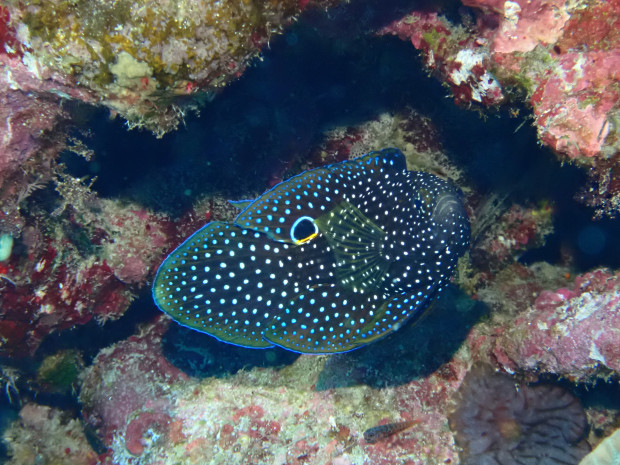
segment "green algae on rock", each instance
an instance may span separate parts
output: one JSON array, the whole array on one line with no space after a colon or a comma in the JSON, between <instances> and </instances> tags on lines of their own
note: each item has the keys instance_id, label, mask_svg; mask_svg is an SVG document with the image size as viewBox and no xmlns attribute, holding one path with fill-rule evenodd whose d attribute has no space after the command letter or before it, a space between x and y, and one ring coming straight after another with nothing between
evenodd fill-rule
<instances>
[{"instance_id":1,"label":"green algae on rock","mask_svg":"<svg viewBox=\"0 0 620 465\"><path fill-rule=\"evenodd\" d=\"M52 392L67 392L76 387L79 380L79 372L83 369L84 363L80 354L74 350L62 350L57 353L46 357L39 368L37 375L37 380L41 383L47 386L47 389Z\"/></svg>"}]
</instances>

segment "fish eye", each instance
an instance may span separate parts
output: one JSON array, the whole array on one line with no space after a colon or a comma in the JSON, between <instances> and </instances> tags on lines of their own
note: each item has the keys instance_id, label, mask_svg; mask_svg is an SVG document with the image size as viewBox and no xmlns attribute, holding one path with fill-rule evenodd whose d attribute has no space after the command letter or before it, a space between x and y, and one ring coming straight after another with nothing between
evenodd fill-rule
<instances>
[{"instance_id":1,"label":"fish eye","mask_svg":"<svg viewBox=\"0 0 620 465\"><path fill-rule=\"evenodd\" d=\"M314 222L313 218L308 216L304 216L297 219L291 227L290 236L294 243L301 244L310 240L316 236L319 231L317 226Z\"/></svg>"}]
</instances>

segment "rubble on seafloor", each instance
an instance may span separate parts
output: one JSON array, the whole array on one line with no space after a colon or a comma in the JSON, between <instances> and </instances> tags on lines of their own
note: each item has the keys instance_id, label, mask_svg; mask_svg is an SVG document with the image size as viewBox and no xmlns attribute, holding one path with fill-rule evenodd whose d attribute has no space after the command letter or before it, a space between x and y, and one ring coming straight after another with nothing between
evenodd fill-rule
<instances>
[{"instance_id":1,"label":"rubble on seafloor","mask_svg":"<svg viewBox=\"0 0 620 465\"><path fill-rule=\"evenodd\" d=\"M277 464L467 464L454 413L473 405L463 393L472 366L483 363L510 376L494 390L500 402L484 406L501 421L494 435L510 446L524 436L515 416L500 403L514 394L514 383L561 383L576 395L605 386L617 392L620 375L620 274L603 268L577 273L568 265L523 264L516 261L524 251L542 245L554 227L552 203L511 205L486 211L467 174L445 154L433 119L409 108L354 125L330 129L313 149L274 164L270 186L301 170L346 159L389 145L403 149L410 169L420 169L455 179L463 191L474 226L479 225L469 259L462 262L455 282L463 291L448 290L419 325L403 328L386 340L350 353L328 356L299 356L273 351L238 351L174 325L162 315L143 323L136 333L101 350L92 361L75 349L37 354L47 337L94 320L101 325L121 317L166 253L206 221L232 218L237 211L219 195L202 196L184 215L175 219L125 199L100 197L85 180L74 178L58 163L58 152L66 145L66 98L106 105L136 125L161 133L175 128L182 116L175 97L198 98L197 90L212 90L238 76L271 37L309 2L268 2L257 12L250 3L194 2L172 20L162 2L96 4L113 12L116 23L101 22L101 10L80 14L81 2L22 3L10 1L0 8L1 111L0 140L0 355L28 360L41 355L32 373L1 364L0 387L20 414L2 434L12 464L51 463L94 464L258 463ZM485 110L527 100L541 141L563 157L590 166L591 188L581 194L590 206L612 216L620 204L618 173L618 2L516 1L466 1L474 13L470 21L458 26L436 12L413 12L383 28L382 34L397 34L422 51L426 65L445 81L457 103ZM212 5L224 17L238 7L251 16L240 32L220 31L209 55L173 54L177 46L192 47L215 33L207 27L198 39L183 32L201 26L187 15ZM585 405L590 431L585 438L592 447L617 428L619 405ZM413 422L412 427L371 445L362 439L367 428L398 421ZM42 405L51 395L74 396L79 389L80 405L64 409ZM160 20L157 38L135 28L133 14L148 26ZM138 50L135 39L148 39L155 47ZM45 18L51 7L60 14ZM50 24L67 26L50 32Z\"/></svg>"}]
</instances>

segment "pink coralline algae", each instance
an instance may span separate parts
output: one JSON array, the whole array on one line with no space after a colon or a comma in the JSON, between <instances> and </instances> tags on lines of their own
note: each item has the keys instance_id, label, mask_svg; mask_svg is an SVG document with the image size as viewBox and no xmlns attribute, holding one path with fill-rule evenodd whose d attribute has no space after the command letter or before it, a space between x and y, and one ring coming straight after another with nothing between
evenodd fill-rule
<instances>
[{"instance_id":1,"label":"pink coralline algae","mask_svg":"<svg viewBox=\"0 0 620 465\"><path fill-rule=\"evenodd\" d=\"M618 112L617 106L620 95L614 88L620 79L620 50L612 51L567 52L557 57L557 69L543 76L531 99L541 140L557 152L564 154L571 158L582 157L594 157L605 152L613 155L613 147L605 148L606 138L615 130L613 126ZM610 141L618 137L613 133Z\"/></svg>"},{"instance_id":2,"label":"pink coralline algae","mask_svg":"<svg viewBox=\"0 0 620 465\"><path fill-rule=\"evenodd\" d=\"M16 249L2 265L2 274L5 278L0 281L0 335L2 339L0 354L15 356L31 356L47 335L95 320L102 324L120 317L128 307L135 293L158 263L169 239L168 234L174 238L175 228L171 228L168 220L131 205L121 206L113 201L100 199L73 178L65 177L58 181L58 189L63 201L52 218L40 214L28 215L20 226L20 234L15 236Z\"/></svg>"},{"instance_id":3,"label":"pink coralline algae","mask_svg":"<svg viewBox=\"0 0 620 465\"><path fill-rule=\"evenodd\" d=\"M462 30L454 27L446 20L434 13L413 12L407 16L387 26L380 31L381 34L395 34L401 38L410 40L415 48L422 51L427 67L438 72L444 81L450 88L456 103L465 104L477 103L486 106L492 106L501 103L504 99L504 95L501 85L490 70L490 58L484 46L486 42L474 37L470 37Z\"/></svg>"},{"instance_id":4,"label":"pink coralline algae","mask_svg":"<svg viewBox=\"0 0 620 465\"><path fill-rule=\"evenodd\" d=\"M534 49L539 44L547 45L555 43L561 37L563 26L569 18L564 0L542 0L531 2L520 1L480 0L462 0L465 5L481 9L486 12L498 15L499 25L492 35L491 47L494 52L501 53L528 52Z\"/></svg>"},{"instance_id":5,"label":"pink coralline algae","mask_svg":"<svg viewBox=\"0 0 620 465\"><path fill-rule=\"evenodd\" d=\"M436 71L450 88L457 102L466 103L475 102L490 106L506 101L505 96L519 100L522 95L504 89L521 88L533 110L540 140L562 156L583 161L593 157L604 159L615 155L620 147L618 132L619 103L620 38L617 32L620 25L620 2L614 0L607 2L591 1L584 5L561 0L511 1L489 0L463 0L464 4L473 8L476 13L476 23L465 28L454 24L433 12L412 12L383 29L380 33L391 33L410 41L423 54L427 68Z\"/></svg>"},{"instance_id":6,"label":"pink coralline algae","mask_svg":"<svg viewBox=\"0 0 620 465\"><path fill-rule=\"evenodd\" d=\"M115 436L122 435L126 447L130 454L140 455L151 440L155 441L157 436L164 436L171 430L170 419L165 412L171 407L171 400L168 393L168 385L188 378L164 358L159 349L162 334L168 322L160 321L145 328L145 332L102 351L97 357L92 367L87 371L80 398L84 405L83 416L88 425L99 432L100 436L107 445L112 445Z\"/></svg>"},{"instance_id":7,"label":"pink coralline algae","mask_svg":"<svg viewBox=\"0 0 620 465\"><path fill-rule=\"evenodd\" d=\"M500 366L509 372L520 371L551 373L577 381L583 381L597 377L605 378L610 370L616 373L620 372L620 299L620 275L603 270L596 270L577 277L572 287L540 292L532 305L518 315L511 327L504 329L496 339L492 353Z\"/></svg>"},{"instance_id":8,"label":"pink coralline algae","mask_svg":"<svg viewBox=\"0 0 620 465\"><path fill-rule=\"evenodd\" d=\"M562 0L519 1L465 0L465 4L480 10L478 33L490 38L489 49L500 80L524 86L534 111L540 139L557 152L570 158L607 157L618 151L618 134L614 122L618 116L618 103L620 92L617 86L620 63L619 37L617 32L620 21L620 1L603 2L593 1L581 6ZM498 25L489 29L489 17L493 17Z\"/></svg>"},{"instance_id":9,"label":"pink coralline algae","mask_svg":"<svg viewBox=\"0 0 620 465\"><path fill-rule=\"evenodd\" d=\"M0 334L2 341L0 352L4 355L20 357L33 355L41 342L48 334L88 322L95 316L106 320L121 315L129 304L131 297L122 284L114 278L112 269L104 263L94 261L78 263L62 263L54 242L43 238L30 256L22 258L15 256L9 263L4 274L9 278L0 282L0 295L2 299Z\"/></svg>"},{"instance_id":10,"label":"pink coralline algae","mask_svg":"<svg viewBox=\"0 0 620 465\"><path fill-rule=\"evenodd\" d=\"M55 99L48 100L44 99L36 100L26 96L20 92L16 92L6 89L2 90L0 85L0 120L4 123L0 124L0 139L1 143L0 158L0 190L10 190L11 186L5 185L22 165L35 156L42 157L42 152L47 153L47 157L53 157L58 146L50 144L50 139L46 136L53 131L65 115Z\"/></svg>"}]
</instances>

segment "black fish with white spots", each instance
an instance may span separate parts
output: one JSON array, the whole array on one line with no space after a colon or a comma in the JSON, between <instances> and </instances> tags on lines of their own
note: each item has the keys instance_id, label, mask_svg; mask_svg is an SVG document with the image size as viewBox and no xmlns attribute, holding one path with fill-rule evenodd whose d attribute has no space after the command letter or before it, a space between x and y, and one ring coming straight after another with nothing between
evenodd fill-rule
<instances>
[{"instance_id":1,"label":"black fish with white spots","mask_svg":"<svg viewBox=\"0 0 620 465\"><path fill-rule=\"evenodd\" d=\"M427 173L407 171L403 154L398 149L384 149L353 160L310 170L277 185L247 205L232 223L212 222L200 229L169 255L159 268L153 287L153 297L157 306L181 324L232 344L255 348L281 347L303 353L335 353L353 350L378 339L417 319L451 278L458 260L469 247L470 225L458 190L449 182Z\"/></svg>"}]
</instances>

